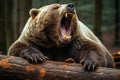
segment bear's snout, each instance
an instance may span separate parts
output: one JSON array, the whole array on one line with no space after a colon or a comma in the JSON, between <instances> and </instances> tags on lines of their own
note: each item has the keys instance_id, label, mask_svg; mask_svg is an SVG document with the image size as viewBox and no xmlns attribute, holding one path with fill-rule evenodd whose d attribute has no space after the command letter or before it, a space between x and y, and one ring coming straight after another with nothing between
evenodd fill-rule
<instances>
[{"instance_id":1,"label":"bear's snout","mask_svg":"<svg viewBox=\"0 0 120 80\"><path fill-rule=\"evenodd\" d=\"M67 10L70 12L74 12L74 4L72 3L68 3L67 6Z\"/></svg>"}]
</instances>

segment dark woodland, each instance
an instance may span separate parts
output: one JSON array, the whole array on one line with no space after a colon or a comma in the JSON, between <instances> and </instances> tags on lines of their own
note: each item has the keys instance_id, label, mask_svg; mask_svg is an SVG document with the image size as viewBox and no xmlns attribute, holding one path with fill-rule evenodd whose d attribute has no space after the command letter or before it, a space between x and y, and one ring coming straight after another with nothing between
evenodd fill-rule
<instances>
[{"instance_id":1,"label":"dark woodland","mask_svg":"<svg viewBox=\"0 0 120 80\"><path fill-rule=\"evenodd\" d=\"M68 3L70 2L75 4L76 9L79 19L90 28L91 28L96 35L101 39L104 44L111 52L112 53L114 53L120 50L120 46L119 48L120 42L120 19L119 21L120 15L120 1L118 0L111 0L113 1L105 0L90 0L92 1L86 0L79 0L81 1L75 0L77 1L71 0L47 0L49 1L41 0L11 0L5 0L0 2L1 7L0 8L1 12L0 13L0 48L0 52L4 54L7 54L7 51L9 47L19 36L25 24L29 17L29 10L32 8L40 8L41 6L50 4L54 3L58 3L63 4Z\"/></svg>"}]
</instances>

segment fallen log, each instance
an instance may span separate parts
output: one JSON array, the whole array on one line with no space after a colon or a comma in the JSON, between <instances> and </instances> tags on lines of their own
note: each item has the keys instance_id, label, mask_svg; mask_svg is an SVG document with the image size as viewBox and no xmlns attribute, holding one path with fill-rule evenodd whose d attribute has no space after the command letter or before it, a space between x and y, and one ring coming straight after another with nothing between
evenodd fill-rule
<instances>
[{"instance_id":1,"label":"fallen log","mask_svg":"<svg viewBox=\"0 0 120 80\"><path fill-rule=\"evenodd\" d=\"M115 62L115 64L117 69L120 69L120 51L118 51L113 54L113 58Z\"/></svg>"},{"instance_id":2,"label":"fallen log","mask_svg":"<svg viewBox=\"0 0 120 80\"><path fill-rule=\"evenodd\" d=\"M90 72L84 71L84 70L81 66L80 64L73 63L69 63L53 61L47 61L43 63L39 64L31 64L25 60L21 58L17 57L9 56L9 57L4 55L0 55L0 80L120 80L120 70L118 69L114 69L110 68L100 67L94 72Z\"/></svg>"}]
</instances>

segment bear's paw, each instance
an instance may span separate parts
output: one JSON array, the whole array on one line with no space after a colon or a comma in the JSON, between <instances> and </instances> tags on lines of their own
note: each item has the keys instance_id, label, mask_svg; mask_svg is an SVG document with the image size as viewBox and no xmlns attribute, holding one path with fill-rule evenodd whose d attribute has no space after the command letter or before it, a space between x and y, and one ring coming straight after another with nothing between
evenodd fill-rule
<instances>
[{"instance_id":1,"label":"bear's paw","mask_svg":"<svg viewBox=\"0 0 120 80\"><path fill-rule=\"evenodd\" d=\"M96 70L98 66L97 62L89 59L84 58L82 59L81 59L80 63L82 64L83 68L87 71L95 71Z\"/></svg>"},{"instance_id":2,"label":"bear's paw","mask_svg":"<svg viewBox=\"0 0 120 80\"><path fill-rule=\"evenodd\" d=\"M34 63L40 63L45 61L48 60L48 57L45 56L41 53L43 52L41 52L36 49L32 47L28 47L30 48L23 49L20 53L20 57L21 57L28 60L29 62Z\"/></svg>"}]
</instances>

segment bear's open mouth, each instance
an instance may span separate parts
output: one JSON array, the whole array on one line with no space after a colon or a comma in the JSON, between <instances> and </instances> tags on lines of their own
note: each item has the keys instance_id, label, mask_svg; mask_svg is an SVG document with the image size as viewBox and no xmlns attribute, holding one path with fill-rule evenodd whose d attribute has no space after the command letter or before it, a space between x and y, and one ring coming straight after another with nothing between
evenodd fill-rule
<instances>
[{"instance_id":1,"label":"bear's open mouth","mask_svg":"<svg viewBox=\"0 0 120 80\"><path fill-rule=\"evenodd\" d=\"M65 15L62 16L61 23L60 31L61 33L62 39L66 41L70 41L71 39L71 34L70 36L71 32L71 26L70 28L71 24L71 23L74 13L67 12L63 14Z\"/></svg>"}]
</instances>

